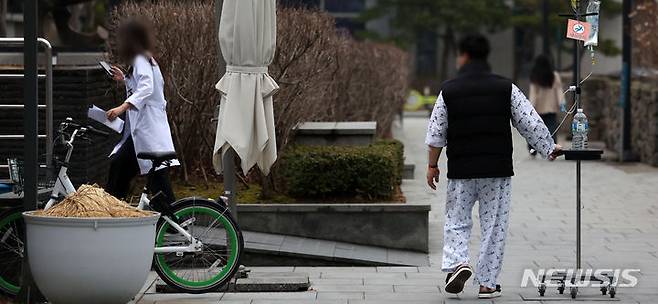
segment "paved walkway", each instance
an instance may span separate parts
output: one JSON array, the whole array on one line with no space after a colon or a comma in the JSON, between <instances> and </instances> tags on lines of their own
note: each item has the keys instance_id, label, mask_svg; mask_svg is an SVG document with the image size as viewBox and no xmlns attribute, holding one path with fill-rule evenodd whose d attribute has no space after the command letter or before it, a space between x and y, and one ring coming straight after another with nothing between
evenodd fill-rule
<instances>
[{"instance_id":1,"label":"paved walkway","mask_svg":"<svg viewBox=\"0 0 658 304\"><path fill-rule=\"evenodd\" d=\"M363 303L411 303L493 303L476 299L476 286L469 286L465 293L455 300L442 293L444 276L439 268L441 258L443 205L445 201L445 177L440 182L439 191L432 192L424 184L426 153L423 141L427 119L406 117L403 128L396 129L396 136L405 143L406 162L416 164L416 179L403 182L403 190L410 203L419 202L431 202L430 227L430 267L294 267L254 268L253 272L286 271L309 273L313 287L312 291L293 293L237 293L194 295L159 295L148 292L141 297L139 303L194 303L255 304L276 303L285 304L330 303L350 304ZM583 267L588 268L640 268L639 283L635 288L619 289L617 297L618 303L658 303L658 203L658 169L639 164L620 165L615 163L591 162L583 165ZM522 296L537 297L535 288L520 288L523 270L527 268L573 268L575 261L575 163L561 160L552 163L529 158L525 152L523 140L517 136L515 140L515 161L516 175L513 182L513 205L510 230L503 272L500 279L505 294L494 303L541 303L537 302L523 302ZM580 289L582 303L610 300L601 296L597 289ZM476 256L479 227L476 223L471 244L471 258ZM546 300L556 298L556 290L548 289ZM561 297L562 301L543 301L547 303L570 302L566 295Z\"/></svg>"}]
</instances>

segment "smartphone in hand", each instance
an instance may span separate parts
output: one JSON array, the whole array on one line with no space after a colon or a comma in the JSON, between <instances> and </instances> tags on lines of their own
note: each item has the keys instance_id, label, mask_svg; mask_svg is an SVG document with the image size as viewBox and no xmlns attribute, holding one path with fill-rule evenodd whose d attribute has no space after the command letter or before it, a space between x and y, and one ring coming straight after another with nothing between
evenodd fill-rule
<instances>
[{"instance_id":1,"label":"smartphone in hand","mask_svg":"<svg viewBox=\"0 0 658 304\"><path fill-rule=\"evenodd\" d=\"M104 61L99 61L100 66L104 69L108 76L110 76L112 78L114 76L113 74L111 65Z\"/></svg>"}]
</instances>

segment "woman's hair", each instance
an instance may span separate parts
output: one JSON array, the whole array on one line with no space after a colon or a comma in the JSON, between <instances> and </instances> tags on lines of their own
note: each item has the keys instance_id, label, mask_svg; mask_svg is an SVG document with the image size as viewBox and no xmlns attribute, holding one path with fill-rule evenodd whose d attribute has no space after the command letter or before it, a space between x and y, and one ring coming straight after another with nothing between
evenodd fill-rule
<instances>
[{"instance_id":1,"label":"woman's hair","mask_svg":"<svg viewBox=\"0 0 658 304\"><path fill-rule=\"evenodd\" d=\"M555 79L554 68L550 58L545 55L540 55L534 60L534 65L531 71L530 75L530 79L531 83L538 85L542 87L552 87Z\"/></svg>"},{"instance_id":2,"label":"woman's hair","mask_svg":"<svg viewBox=\"0 0 658 304\"><path fill-rule=\"evenodd\" d=\"M155 40L152 34L151 27L143 21L131 18L126 20L119 25L117 33L117 44L118 58L124 64L131 65L135 57L140 54L145 55L149 58L152 64L155 62L149 57L152 57L155 50Z\"/></svg>"}]
</instances>

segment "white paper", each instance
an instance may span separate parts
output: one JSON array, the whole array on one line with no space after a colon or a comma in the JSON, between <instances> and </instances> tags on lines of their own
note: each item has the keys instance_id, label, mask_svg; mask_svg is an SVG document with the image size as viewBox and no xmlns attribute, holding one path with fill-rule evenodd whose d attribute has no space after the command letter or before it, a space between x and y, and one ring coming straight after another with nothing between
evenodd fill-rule
<instances>
[{"instance_id":1,"label":"white paper","mask_svg":"<svg viewBox=\"0 0 658 304\"><path fill-rule=\"evenodd\" d=\"M123 129L124 123L123 119L117 118L112 121L108 120L106 115L106 111L94 105L88 109L88 117L110 128L116 132L121 133Z\"/></svg>"}]
</instances>

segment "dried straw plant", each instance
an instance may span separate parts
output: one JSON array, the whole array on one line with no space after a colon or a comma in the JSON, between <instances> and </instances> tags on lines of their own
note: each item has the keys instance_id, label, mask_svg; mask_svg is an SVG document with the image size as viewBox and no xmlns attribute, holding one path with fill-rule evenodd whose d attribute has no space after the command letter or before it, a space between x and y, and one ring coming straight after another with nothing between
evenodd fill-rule
<instances>
[{"instance_id":1,"label":"dried straw plant","mask_svg":"<svg viewBox=\"0 0 658 304\"><path fill-rule=\"evenodd\" d=\"M106 192L97 185L85 185L79 187L77 191L69 195L61 202L46 211L42 210L35 213L37 215L59 217L78 217L82 218L95 217L99 217L103 218L110 217L114 218L123 217L143 217L150 216L154 213L147 211L139 210L116 198Z\"/></svg>"},{"instance_id":2,"label":"dried straw plant","mask_svg":"<svg viewBox=\"0 0 658 304\"><path fill-rule=\"evenodd\" d=\"M377 120L379 136L389 136L391 123L401 107L407 90L408 62L404 52L392 46L368 42L360 42L337 34L334 17L322 12L280 7L277 13L277 49L274 60L269 69L271 76L280 84L280 90L275 96L274 109L278 150L282 150L292 139L294 126L306 121L354 121ZM113 30L126 17L142 16L154 24L155 33L159 44L156 56L165 76L165 94L169 103L168 110L177 152L182 163L184 176L205 174L212 168L210 163L214 137L214 126L211 122L219 96L214 87L219 78L217 31L212 0L168 1L127 2L119 7L112 19ZM111 58L117 58L114 52L115 36L111 35L108 47Z\"/></svg>"}]
</instances>

